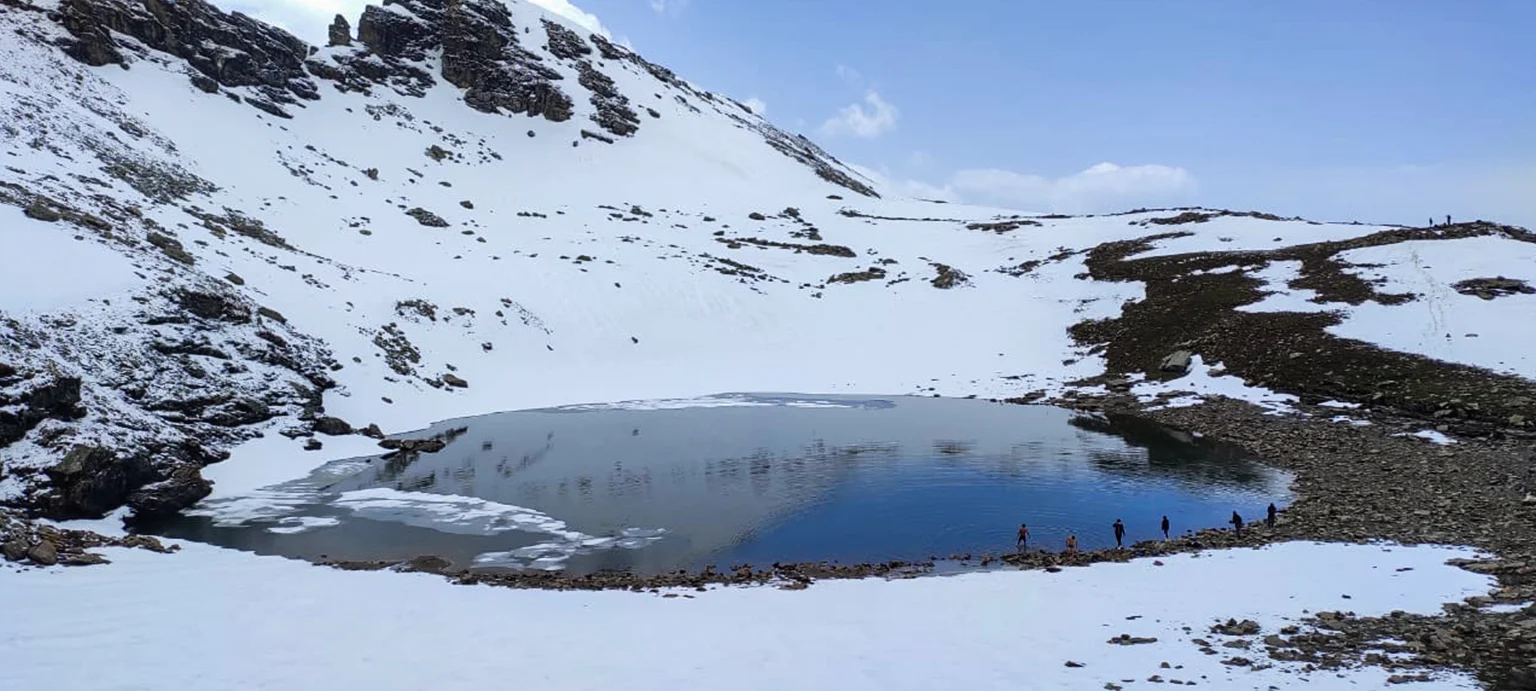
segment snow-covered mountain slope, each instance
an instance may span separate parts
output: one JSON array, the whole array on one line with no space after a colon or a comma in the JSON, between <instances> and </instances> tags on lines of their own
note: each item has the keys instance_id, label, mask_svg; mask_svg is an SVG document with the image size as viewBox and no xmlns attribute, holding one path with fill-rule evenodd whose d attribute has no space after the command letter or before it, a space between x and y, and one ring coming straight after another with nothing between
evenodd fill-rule
<instances>
[{"instance_id":1,"label":"snow-covered mountain slope","mask_svg":"<svg viewBox=\"0 0 1536 691\"><path fill-rule=\"evenodd\" d=\"M1101 374L1166 377L1160 362L1175 349L1191 349L1243 379L1300 394L1370 398L1371 384L1319 368L1298 379L1297 332L1316 353L1340 341L1362 359L1370 343L1494 371L1505 403L1465 414L1471 420L1523 411L1536 357L1505 339L1529 339L1530 325L1500 316L1529 311L1536 297L1511 288L1487 303L1450 285L1495 271L1506 278L1536 280L1530 234L1489 224L1411 230L1193 210L1147 211L1104 217L1023 217L996 210L891 198L809 141L783 132L736 104L521 0L404 0L366 9L354 32L338 17L329 47L311 48L283 32L194 0L0 0L0 342L0 499L60 516L96 515L125 501L141 512L177 511L210 491L197 469L243 447L238 463L274 463L302 447L238 446L264 430L303 436L372 423L393 432L454 416L547 405L744 391L931 393L1001 397L1057 392L1070 381L1129 386ZM1435 244L1452 237L1467 252L1435 272L1396 256L1366 261L1407 241ZM1271 291L1312 290L1306 309L1277 320L1257 303L1268 279ZM1378 396L1414 411L1450 388ZM1375 279L1430 296L1427 302L1372 290ZM1251 353L1241 329L1283 329ZM1427 360L1406 355L1381 366L1412 373ZM1195 300L1178 286L1206 285L1223 300ZM1417 339L1370 324L1423 324ZM1357 267L1335 259L1358 251Z\"/></svg>"}]
</instances>

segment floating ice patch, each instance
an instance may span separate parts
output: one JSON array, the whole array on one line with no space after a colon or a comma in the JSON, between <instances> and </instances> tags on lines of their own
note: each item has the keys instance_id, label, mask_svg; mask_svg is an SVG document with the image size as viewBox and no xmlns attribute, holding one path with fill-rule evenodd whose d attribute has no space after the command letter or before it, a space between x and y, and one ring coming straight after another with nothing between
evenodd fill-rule
<instances>
[{"instance_id":1,"label":"floating ice patch","mask_svg":"<svg viewBox=\"0 0 1536 691\"><path fill-rule=\"evenodd\" d=\"M885 407L891 405L888 401L870 400L845 400L829 398L741 394L723 394L704 397L636 400L607 403L584 404L558 407L549 410L555 412L576 412L606 410L671 410L693 408L732 407L773 407L777 406L807 408L832 408Z\"/></svg>"},{"instance_id":2,"label":"floating ice patch","mask_svg":"<svg viewBox=\"0 0 1536 691\"><path fill-rule=\"evenodd\" d=\"M282 534L295 534L305 532L316 528L336 526L340 524L340 520L334 517L290 516L279 520L277 525L266 529L269 533Z\"/></svg>"},{"instance_id":3,"label":"floating ice patch","mask_svg":"<svg viewBox=\"0 0 1536 691\"><path fill-rule=\"evenodd\" d=\"M619 535L610 537L588 537L578 540L544 542L507 551L482 553L474 558L474 565L481 567L495 567L555 571L562 570L569 558L607 549L639 549L649 545L662 538L666 531L659 529L639 529L632 528L621 531Z\"/></svg>"},{"instance_id":4,"label":"floating ice patch","mask_svg":"<svg viewBox=\"0 0 1536 691\"><path fill-rule=\"evenodd\" d=\"M551 410L562 412L571 412L609 410L666 410L713 407L765 407L773 404L736 396L711 396L708 397L640 400L606 403L585 404L559 407Z\"/></svg>"},{"instance_id":5,"label":"floating ice patch","mask_svg":"<svg viewBox=\"0 0 1536 691\"><path fill-rule=\"evenodd\" d=\"M534 510L472 497L401 491L388 488L374 488L345 492L332 501L332 505L352 511L357 517L379 521L396 522L446 533L486 536L513 531L545 533L571 540L579 540L587 537L579 532L568 530L564 522Z\"/></svg>"},{"instance_id":6,"label":"floating ice patch","mask_svg":"<svg viewBox=\"0 0 1536 691\"><path fill-rule=\"evenodd\" d=\"M205 501L183 511L183 515L210 518L214 526L230 528L243 526L253 522L266 521L277 521L288 517L320 501L321 497L316 488L300 486L280 486L254 491L245 495Z\"/></svg>"}]
</instances>

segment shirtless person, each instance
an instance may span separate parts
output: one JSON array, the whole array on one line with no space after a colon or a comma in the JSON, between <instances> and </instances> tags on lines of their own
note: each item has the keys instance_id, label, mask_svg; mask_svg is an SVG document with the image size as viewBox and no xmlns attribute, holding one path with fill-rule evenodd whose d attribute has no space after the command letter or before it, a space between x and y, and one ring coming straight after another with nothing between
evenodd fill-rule
<instances>
[{"instance_id":1,"label":"shirtless person","mask_svg":"<svg viewBox=\"0 0 1536 691\"><path fill-rule=\"evenodd\" d=\"M1018 529L1016 547L1022 549L1027 548L1027 545L1029 537L1029 531L1026 524L1021 523Z\"/></svg>"},{"instance_id":2,"label":"shirtless person","mask_svg":"<svg viewBox=\"0 0 1536 691\"><path fill-rule=\"evenodd\" d=\"M1073 535L1069 535L1066 539L1066 550L1068 554L1075 554L1077 551L1077 538Z\"/></svg>"}]
</instances>

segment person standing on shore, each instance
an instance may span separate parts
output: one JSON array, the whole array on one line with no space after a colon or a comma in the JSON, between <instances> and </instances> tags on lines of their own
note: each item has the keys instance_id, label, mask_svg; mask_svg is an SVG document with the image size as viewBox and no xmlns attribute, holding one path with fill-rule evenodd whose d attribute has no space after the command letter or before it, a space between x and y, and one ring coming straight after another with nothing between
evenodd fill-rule
<instances>
[{"instance_id":1,"label":"person standing on shore","mask_svg":"<svg viewBox=\"0 0 1536 691\"><path fill-rule=\"evenodd\" d=\"M1123 548L1123 538L1125 534L1125 527L1122 520L1117 518L1113 525L1113 531L1115 540L1117 545L1117 549Z\"/></svg>"},{"instance_id":2,"label":"person standing on shore","mask_svg":"<svg viewBox=\"0 0 1536 691\"><path fill-rule=\"evenodd\" d=\"M1241 538L1241 533L1243 524L1243 520L1238 512L1234 511L1230 520L1230 522L1234 527L1236 537Z\"/></svg>"},{"instance_id":3,"label":"person standing on shore","mask_svg":"<svg viewBox=\"0 0 1536 691\"><path fill-rule=\"evenodd\" d=\"M1268 505L1266 521L1268 527L1273 528L1276 522L1277 514L1277 507L1272 503Z\"/></svg>"},{"instance_id":4,"label":"person standing on shore","mask_svg":"<svg viewBox=\"0 0 1536 691\"><path fill-rule=\"evenodd\" d=\"M1068 554L1075 554L1077 551L1077 538L1073 535L1069 534L1066 539L1066 550Z\"/></svg>"},{"instance_id":5,"label":"person standing on shore","mask_svg":"<svg viewBox=\"0 0 1536 691\"><path fill-rule=\"evenodd\" d=\"M1161 530L1166 543L1169 539L1170 522L1167 516L1163 514L1161 522Z\"/></svg>"},{"instance_id":6,"label":"person standing on shore","mask_svg":"<svg viewBox=\"0 0 1536 691\"><path fill-rule=\"evenodd\" d=\"M1016 547L1020 549L1027 549L1027 545L1029 536L1029 531L1026 524L1020 523L1017 534Z\"/></svg>"}]
</instances>

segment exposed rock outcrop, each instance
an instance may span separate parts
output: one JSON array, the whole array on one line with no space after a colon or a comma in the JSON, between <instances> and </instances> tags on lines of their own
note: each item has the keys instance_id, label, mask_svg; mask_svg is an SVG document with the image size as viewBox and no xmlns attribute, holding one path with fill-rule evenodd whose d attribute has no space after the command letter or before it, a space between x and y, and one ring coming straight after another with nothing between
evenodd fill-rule
<instances>
[{"instance_id":1,"label":"exposed rock outcrop","mask_svg":"<svg viewBox=\"0 0 1536 691\"><path fill-rule=\"evenodd\" d=\"M0 447L19 441L31 430L44 420L75 420L85 416L86 410L81 403L81 380L75 377L39 375L28 378L10 386L3 386L8 379L15 379L14 370L5 364L0 371ZM6 371L13 373L7 377Z\"/></svg>"},{"instance_id":2,"label":"exposed rock outcrop","mask_svg":"<svg viewBox=\"0 0 1536 691\"><path fill-rule=\"evenodd\" d=\"M138 44L123 44L113 33L129 36L150 49L178 57L203 76L225 87L251 87L260 97L246 101L284 118L290 115L281 107L319 98L317 88L302 67L312 48L289 33L238 13L227 14L203 0L64 0L59 11L59 21L75 38L65 49L70 56L89 65L127 64Z\"/></svg>"},{"instance_id":3,"label":"exposed rock outcrop","mask_svg":"<svg viewBox=\"0 0 1536 691\"><path fill-rule=\"evenodd\" d=\"M343 15L336 14L328 30L328 47L350 46L352 43L351 28L349 23Z\"/></svg>"},{"instance_id":4,"label":"exposed rock outcrop","mask_svg":"<svg viewBox=\"0 0 1536 691\"><path fill-rule=\"evenodd\" d=\"M354 73L375 82L421 81L419 74L402 67L402 63L424 63L430 54L440 51L440 77L463 90L465 103L476 110L540 116L559 123L571 118L573 102L555 83L563 76L544 62L537 54L522 48L507 6L493 0L386 0L383 7L369 5L358 24L358 39L370 54L382 58L384 69L375 69L375 63L358 57L340 60ZM346 83L349 75L322 65L318 75Z\"/></svg>"}]
</instances>

